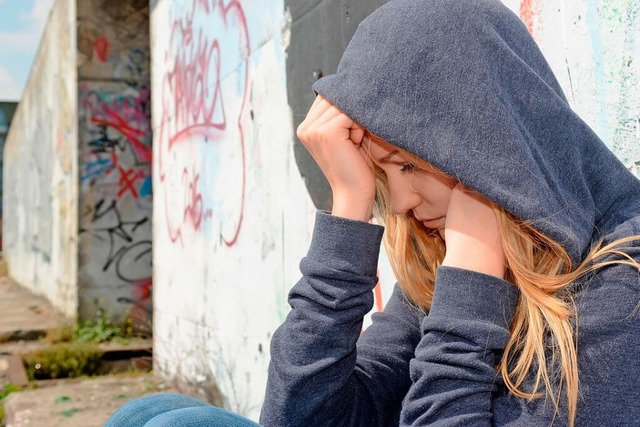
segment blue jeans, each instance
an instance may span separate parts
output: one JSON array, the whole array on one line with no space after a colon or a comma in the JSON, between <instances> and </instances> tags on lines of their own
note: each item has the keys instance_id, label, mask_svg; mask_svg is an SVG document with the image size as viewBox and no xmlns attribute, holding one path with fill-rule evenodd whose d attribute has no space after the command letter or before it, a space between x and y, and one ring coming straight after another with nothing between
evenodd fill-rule
<instances>
[{"instance_id":1,"label":"blue jeans","mask_svg":"<svg viewBox=\"0 0 640 427\"><path fill-rule=\"evenodd\" d=\"M103 427L245 427L259 427L259 425L250 420L230 412L210 405L200 400L185 395L173 393L162 393L136 399L128 402L112 415Z\"/></svg>"}]
</instances>

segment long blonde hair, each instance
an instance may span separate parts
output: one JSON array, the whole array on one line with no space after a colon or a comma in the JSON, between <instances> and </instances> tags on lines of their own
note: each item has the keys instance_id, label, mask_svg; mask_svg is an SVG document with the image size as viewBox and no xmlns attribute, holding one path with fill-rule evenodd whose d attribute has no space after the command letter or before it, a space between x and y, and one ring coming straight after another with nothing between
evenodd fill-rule
<instances>
[{"instance_id":1,"label":"long blonde hair","mask_svg":"<svg viewBox=\"0 0 640 427\"><path fill-rule=\"evenodd\" d=\"M574 426L577 409L578 393L578 369L574 327L570 321L575 314L570 287L590 272L612 264L625 264L640 269L640 265L619 246L640 239L640 235L627 237L606 245L597 244L580 264L574 267L567 251L559 243L492 203L500 228L507 265L505 279L519 288L520 296L516 312L510 328L511 335L498 369L506 386L513 395L529 400L546 396L552 401L556 415L558 414L561 394L566 393L569 424ZM384 245L397 280L407 298L421 309L429 310L432 302L436 271L445 256L445 241L436 230L428 230L410 214L396 215L391 212L389 189L384 172L376 167L376 201L374 213L378 222L385 225ZM420 171L448 176L419 157L402 150L400 154ZM367 136L374 144L389 145L385 141L367 132ZM533 386L528 390L523 389L524 381L533 375ZM606 255L614 255L616 259L593 263ZM545 393L539 392L543 385Z\"/></svg>"}]
</instances>

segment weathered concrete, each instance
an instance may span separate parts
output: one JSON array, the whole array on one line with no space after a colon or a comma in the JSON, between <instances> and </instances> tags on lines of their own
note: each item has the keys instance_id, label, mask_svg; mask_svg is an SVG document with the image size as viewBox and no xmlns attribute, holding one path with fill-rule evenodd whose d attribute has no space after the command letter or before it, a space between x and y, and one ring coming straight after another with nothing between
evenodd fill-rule
<instances>
[{"instance_id":1,"label":"weathered concrete","mask_svg":"<svg viewBox=\"0 0 640 427\"><path fill-rule=\"evenodd\" d=\"M31 72L7 137L4 154L4 179L3 206L11 208L4 209L3 234L4 254L12 278L35 293L44 296L69 317L76 317L78 304L77 277L78 200L77 193L77 136L76 83L75 0L57 0L51 12Z\"/></svg>"},{"instance_id":2,"label":"weathered concrete","mask_svg":"<svg viewBox=\"0 0 640 427\"><path fill-rule=\"evenodd\" d=\"M17 107L17 102L0 102L0 217L2 216L2 203L1 199L2 191L2 173L4 161L3 155L4 149L4 143L14 114ZM1 229L2 219L0 218L0 250L2 247L2 240Z\"/></svg>"},{"instance_id":3,"label":"weathered concrete","mask_svg":"<svg viewBox=\"0 0 640 427\"><path fill-rule=\"evenodd\" d=\"M12 282L8 277L0 277L0 342L23 340L34 340L46 335L47 331L57 329L71 322L51 306L45 298L37 296Z\"/></svg>"},{"instance_id":4,"label":"weathered concrete","mask_svg":"<svg viewBox=\"0 0 640 427\"><path fill-rule=\"evenodd\" d=\"M50 15L36 59L7 141L5 179L9 184L4 198L5 206L13 206L5 215L5 251L11 276L23 286L47 298L66 315L92 319L100 309L115 318L132 317L137 324L150 325L151 319L152 269L151 264L151 221L152 211L150 106L149 9L147 0L57 0Z\"/></svg>"},{"instance_id":5,"label":"weathered concrete","mask_svg":"<svg viewBox=\"0 0 640 427\"><path fill-rule=\"evenodd\" d=\"M91 318L101 309L118 318L132 316L137 324L149 324L151 320L152 268L151 263L151 220L152 214L150 97L149 14L148 0L77 0L78 107L79 200L78 283L78 311L81 317Z\"/></svg>"},{"instance_id":6,"label":"weathered concrete","mask_svg":"<svg viewBox=\"0 0 640 427\"><path fill-rule=\"evenodd\" d=\"M32 390L16 392L7 397L4 403L6 427L99 427L103 425L112 413L129 400L142 396L159 392L174 391L167 383L152 375L143 375L134 377L119 376L80 380L67 380L54 382L49 386Z\"/></svg>"}]
</instances>

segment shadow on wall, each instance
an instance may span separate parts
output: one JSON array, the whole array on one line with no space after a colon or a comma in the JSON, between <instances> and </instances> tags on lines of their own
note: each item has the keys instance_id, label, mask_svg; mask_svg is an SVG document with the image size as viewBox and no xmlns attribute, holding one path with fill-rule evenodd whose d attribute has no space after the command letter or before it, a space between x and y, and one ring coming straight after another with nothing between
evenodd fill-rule
<instances>
[{"instance_id":1,"label":"shadow on wall","mask_svg":"<svg viewBox=\"0 0 640 427\"><path fill-rule=\"evenodd\" d=\"M17 107L17 102L0 102L0 251L2 248L2 213L3 211L2 206L3 162L4 143L7 136L12 119Z\"/></svg>"},{"instance_id":2,"label":"shadow on wall","mask_svg":"<svg viewBox=\"0 0 640 427\"><path fill-rule=\"evenodd\" d=\"M291 41L287 51L287 81L288 101L293 113L294 130L302 122L315 97L311 87L314 82L322 76L335 73L342 54L360 22L377 8L386 2L386 0L317 0L302 2L295 0L286 0L285 8L291 13ZM332 196L329 185L321 171L297 137L294 143L294 153L298 167L314 204L318 209L331 210Z\"/></svg>"}]
</instances>

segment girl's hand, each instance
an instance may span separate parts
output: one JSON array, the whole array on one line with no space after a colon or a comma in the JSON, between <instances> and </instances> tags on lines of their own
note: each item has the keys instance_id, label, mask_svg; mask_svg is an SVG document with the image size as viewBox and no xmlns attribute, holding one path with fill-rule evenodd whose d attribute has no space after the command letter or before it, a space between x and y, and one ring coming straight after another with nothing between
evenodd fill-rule
<instances>
[{"instance_id":1,"label":"girl's hand","mask_svg":"<svg viewBox=\"0 0 640 427\"><path fill-rule=\"evenodd\" d=\"M496 216L488 200L482 196L466 188L462 184L458 184L452 191L445 223L445 235L446 253L442 265L461 268L502 278L504 277L506 261L502 246L501 235Z\"/></svg>"},{"instance_id":2,"label":"girl's hand","mask_svg":"<svg viewBox=\"0 0 640 427\"><path fill-rule=\"evenodd\" d=\"M332 214L337 216L364 221L369 221L373 207L375 192L375 180L373 168L369 159L362 146L364 129L343 113L319 94L312 105L305 119L297 129L297 135L319 166L328 180L333 192L333 205Z\"/></svg>"}]
</instances>

